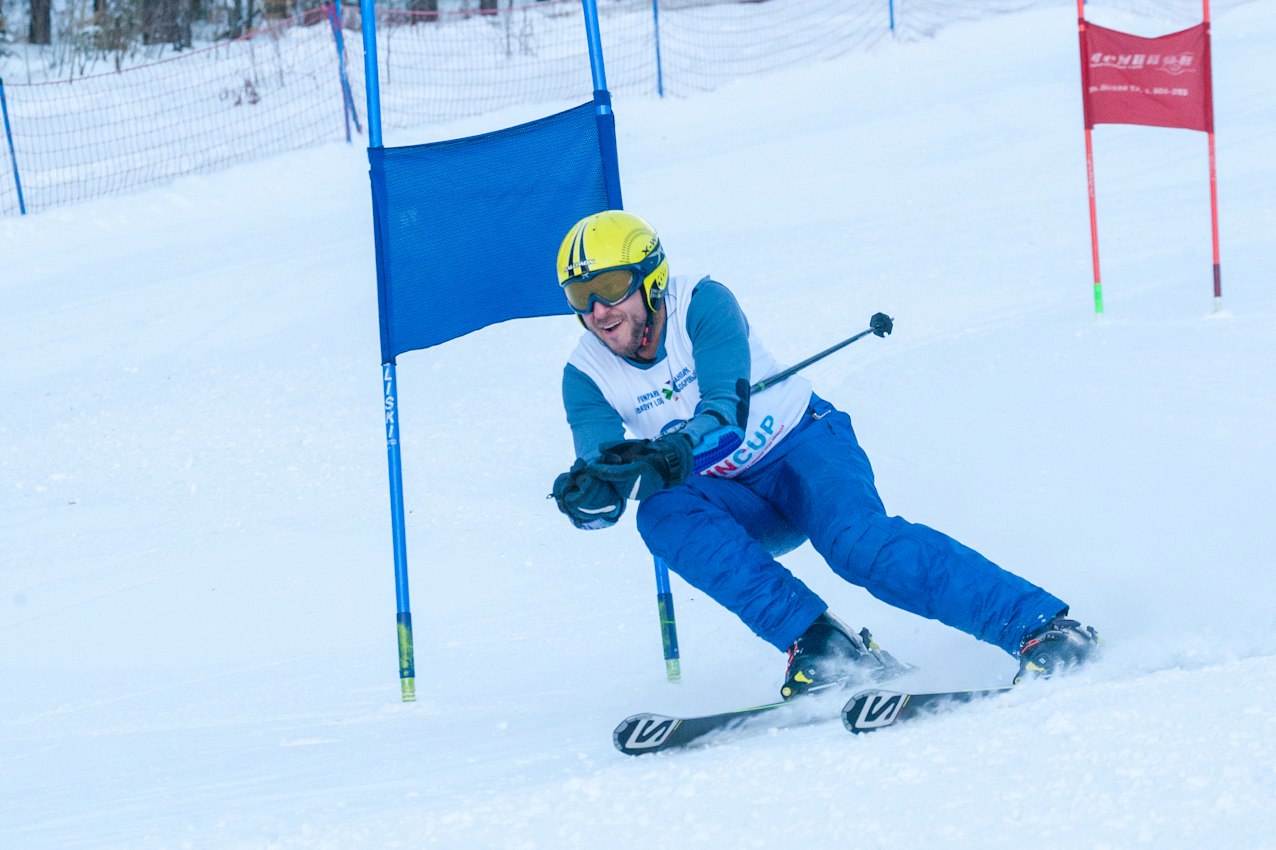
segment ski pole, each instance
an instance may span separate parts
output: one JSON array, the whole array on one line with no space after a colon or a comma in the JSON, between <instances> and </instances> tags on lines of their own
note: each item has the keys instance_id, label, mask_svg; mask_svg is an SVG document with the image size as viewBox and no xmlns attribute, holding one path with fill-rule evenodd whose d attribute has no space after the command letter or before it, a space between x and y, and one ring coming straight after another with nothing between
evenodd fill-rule
<instances>
[{"instance_id":1,"label":"ski pole","mask_svg":"<svg viewBox=\"0 0 1276 850\"><path fill-rule=\"evenodd\" d=\"M755 395L783 381L810 365L870 334L884 337L892 332L893 326L892 318L880 312L871 316L869 328L769 377L762 379L750 387L750 396ZM743 441L744 433L740 427L725 425L704 436L701 444L693 452L693 471L698 475L716 465L733 453Z\"/></svg>"},{"instance_id":2,"label":"ski pole","mask_svg":"<svg viewBox=\"0 0 1276 850\"><path fill-rule=\"evenodd\" d=\"M669 682L680 682L680 657L677 637L673 598L670 586L668 566L661 558L655 556L654 561L656 577L658 610L660 621L663 651L666 665L666 675Z\"/></svg>"},{"instance_id":3,"label":"ski pole","mask_svg":"<svg viewBox=\"0 0 1276 850\"><path fill-rule=\"evenodd\" d=\"M771 386L784 380L801 370L870 334L884 337L893 331L893 319L880 311L870 318L870 327L776 374L761 380L750 387L750 395L764 391Z\"/></svg>"}]
</instances>

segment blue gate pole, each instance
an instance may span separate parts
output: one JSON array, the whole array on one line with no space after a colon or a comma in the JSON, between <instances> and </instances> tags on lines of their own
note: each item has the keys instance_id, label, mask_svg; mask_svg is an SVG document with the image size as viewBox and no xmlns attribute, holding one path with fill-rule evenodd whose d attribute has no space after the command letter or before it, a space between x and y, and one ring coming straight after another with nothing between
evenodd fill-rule
<instances>
[{"instance_id":1,"label":"blue gate pole","mask_svg":"<svg viewBox=\"0 0 1276 850\"><path fill-rule=\"evenodd\" d=\"M582 0L584 18L594 90L606 90L606 79L596 0Z\"/></svg>"},{"instance_id":2,"label":"blue gate pole","mask_svg":"<svg viewBox=\"0 0 1276 850\"><path fill-rule=\"evenodd\" d=\"M408 574L406 532L402 476L401 452L397 416L397 372L395 363L393 359L383 364L383 376L387 454L388 459L396 596L396 621L402 700L410 703L416 700L415 685L414 650Z\"/></svg>"},{"instance_id":3,"label":"blue gate pole","mask_svg":"<svg viewBox=\"0 0 1276 850\"><path fill-rule=\"evenodd\" d=\"M11 129L6 97L5 98L3 79L0 77L0 111L3 115L4 128L7 141L19 206L20 214L25 215L26 211L25 205Z\"/></svg>"},{"instance_id":4,"label":"blue gate pole","mask_svg":"<svg viewBox=\"0 0 1276 850\"><path fill-rule=\"evenodd\" d=\"M381 309L383 356L382 374L384 399L396 594L396 618L402 700L409 703L416 699L413 637L411 620L401 454L397 399L397 373L395 359L386 346L385 316L383 303ZM369 148L381 148L382 141L375 25L375 0L360 0L362 32L364 44L365 79L368 115ZM380 254L382 245L377 239L379 290L382 286Z\"/></svg>"},{"instance_id":5,"label":"blue gate pole","mask_svg":"<svg viewBox=\"0 0 1276 850\"><path fill-rule=\"evenodd\" d=\"M677 636L673 597L670 586L668 565L657 556L654 560L656 576L658 612L660 619L662 642L668 682L680 682L680 656Z\"/></svg>"},{"instance_id":6,"label":"blue gate pole","mask_svg":"<svg viewBox=\"0 0 1276 850\"><path fill-rule=\"evenodd\" d=\"M611 97L607 87L596 0L582 0L596 108L596 119L609 209L623 209L618 166L614 117L611 105Z\"/></svg>"},{"instance_id":7,"label":"blue gate pole","mask_svg":"<svg viewBox=\"0 0 1276 850\"><path fill-rule=\"evenodd\" d=\"M377 148L382 146L382 133L379 94L379 72L377 54L375 22L375 0L360 0L361 23L364 46L365 86L367 103L369 132L369 147Z\"/></svg>"},{"instance_id":8,"label":"blue gate pole","mask_svg":"<svg viewBox=\"0 0 1276 850\"><path fill-rule=\"evenodd\" d=\"M653 24L658 96L663 98L664 94L662 60L660 34L659 9L659 0L652 0L653 12Z\"/></svg>"},{"instance_id":9,"label":"blue gate pole","mask_svg":"<svg viewBox=\"0 0 1276 850\"><path fill-rule=\"evenodd\" d=\"M893 36L896 31L895 17L894 4L894 0L888 0L890 25L890 30Z\"/></svg>"}]
</instances>

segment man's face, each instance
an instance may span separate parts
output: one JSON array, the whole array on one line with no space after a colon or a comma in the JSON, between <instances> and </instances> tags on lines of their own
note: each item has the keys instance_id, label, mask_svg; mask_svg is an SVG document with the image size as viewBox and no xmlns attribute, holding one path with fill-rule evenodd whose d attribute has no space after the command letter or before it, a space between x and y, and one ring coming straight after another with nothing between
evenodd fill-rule
<instances>
[{"instance_id":1,"label":"man's face","mask_svg":"<svg viewBox=\"0 0 1276 850\"><path fill-rule=\"evenodd\" d=\"M641 346L647 315L643 291L638 289L626 299L612 307L596 300L590 310L582 316L585 326L614 353L623 357L636 357Z\"/></svg>"}]
</instances>

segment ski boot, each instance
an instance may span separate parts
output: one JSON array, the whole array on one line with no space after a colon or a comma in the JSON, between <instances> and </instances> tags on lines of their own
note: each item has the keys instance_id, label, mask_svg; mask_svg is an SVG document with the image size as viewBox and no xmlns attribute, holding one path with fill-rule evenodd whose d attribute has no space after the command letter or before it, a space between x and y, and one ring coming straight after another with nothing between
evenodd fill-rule
<instances>
[{"instance_id":1,"label":"ski boot","mask_svg":"<svg viewBox=\"0 0 1276 850\"><path fill-rule=\"evenodd\" d=\"M1014 680L1016 684L1026 678L1048 678L1089 661L1097 654L1099 643L1098 633L1092 628L1083 626L1075 620L1067 619L1065 610L1025 638L1019 653L1020 668Z\"/></svg>"},{"instance_id":2,"label":"ski boot","mask_svg":"<svg viewBox=\"0 0 1276 850\"><path fill-rule=\"evenodd\" d=\"M785 681L780 693L784 700L832 686L843 686L858 680L878 682L909 669L876 644L867 628L855 633L848 626L826 611L800 636L790 649Z\"/></svg>"}]
</instances>

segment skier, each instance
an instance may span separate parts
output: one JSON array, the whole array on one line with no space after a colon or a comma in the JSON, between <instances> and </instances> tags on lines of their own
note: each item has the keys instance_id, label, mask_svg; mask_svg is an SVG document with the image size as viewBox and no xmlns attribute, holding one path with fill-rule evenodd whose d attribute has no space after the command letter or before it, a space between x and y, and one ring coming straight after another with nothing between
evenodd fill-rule
<instances>
[{"instance_id":1,"label":"skier","mask_svg":"<svg viewBox=\"0 0 1276 850\"><path fill-rule=\"evenodd\" d=\"M775 559L808 539L836 574L895 607L936 620L1000 647L1020 660L1016 681L1025 676L1049 676L1093 656L1098 634L1069 618L1066 603L938 531L885 513L868 459L857 441L849 416L812 392L810 382L796 375L751 396L749 387L781 369L753 332L730 290L708 277L672 277L656 231L645 220L621 210L588 215L571 228L557 252L557 274L566 298L586 330L564 369L563 399L578 459L553 485L557 506L579 529L596 530L616 524L630 499L638 500L637 529L648 548L687 581L736 614L757 635L790 656L781 692L784 699L851 678L882 680L903 668L875 644L867 628L857 632L829 612L826 603ZM692 473L699 454L725 440L739 447L697 475Z\"/></svg>"}]
</instances>

